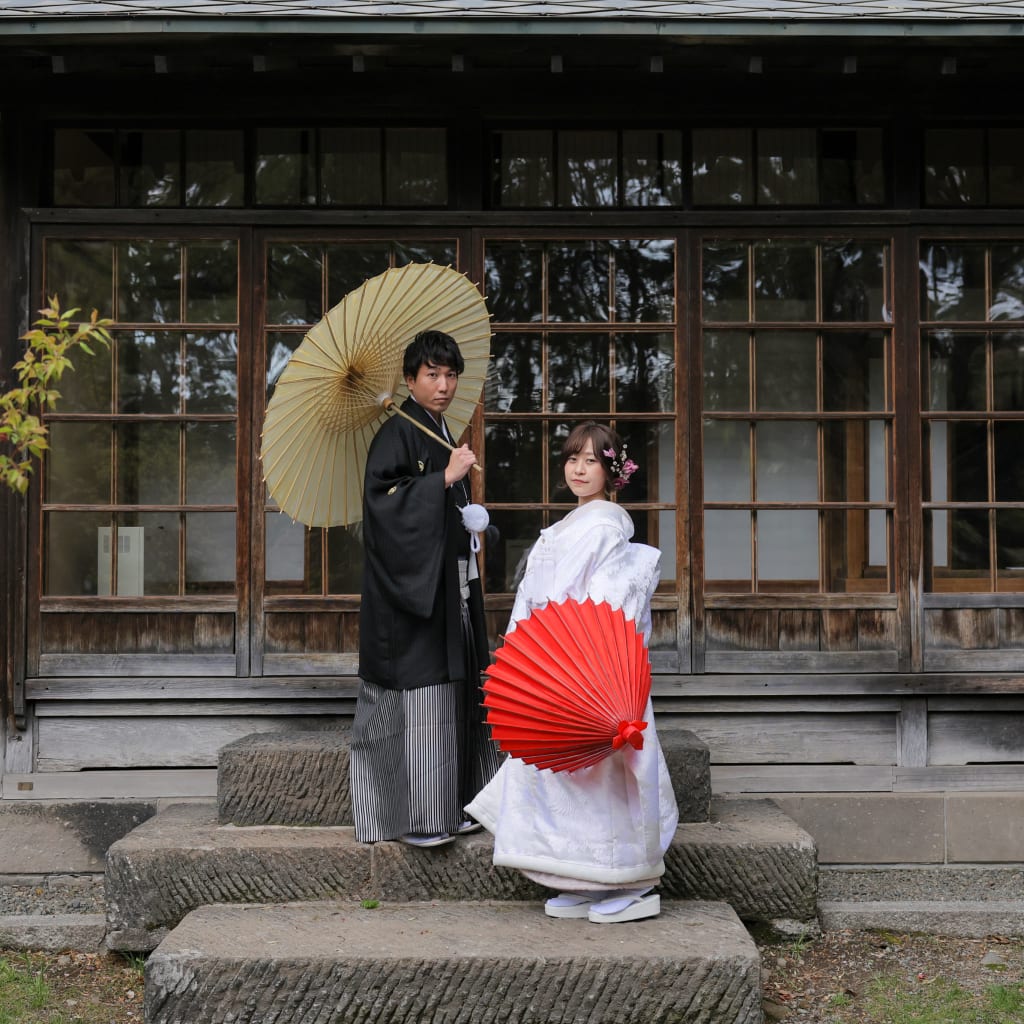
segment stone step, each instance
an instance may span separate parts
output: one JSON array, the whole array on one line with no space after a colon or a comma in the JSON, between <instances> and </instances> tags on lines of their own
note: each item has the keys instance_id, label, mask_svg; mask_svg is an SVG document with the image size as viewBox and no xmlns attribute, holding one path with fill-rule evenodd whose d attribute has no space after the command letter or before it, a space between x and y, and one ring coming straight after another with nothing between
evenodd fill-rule
<instances>
[{"instance_id":1,"label":"stone step","mask_svg":"<svg viewBox=\"0 0 1024 1024\"><path fill-rule=\"evenodd\" d=\"M218 753L218 817L222 823L248 826L259 825L353 825L349 786L349 759L350 729L343 727L332 730L252 734L227 745ZM703 822L709 819L711 792L709 747L692 732L676 729L659 730L659 738L673 782L682 822Z\"/></svg>"},{"instance_id":2,"label":"stone step","mask_svg":"<svg viewBox=\"0 0 1024 1024\"><path fill-rule=\"evenodd\" d=\"M821 927L827 930L885 930L897 933L913 932L973 938L984 938L991 935L1024 937L1024 900L928 900L894 900L822 901L820 905Z\"/></svg>"},{"instance_id":3,"label":"stone step","mask_svg":"<svg viewBox=\"0 0 1024 1024\"><path fill-rule=\"evenodd\" d=\"M447 846L418 850L397 842L358 844L350 827L220 826L213 802L171 805L109 848L105 875L109 948L127 951L149 951L192 910L208 904L279 903L333 899L379 899L391 902L505 900L538 902L547 893L517 871L492 865L493 842L488 832L466 836ZM663 898L721 900L733 905L742 918L755 922L813 922L816 914L816 854L813 840L769 801L714 801L712 822L681 825L666 856L666 872L659 890Z\"/></svg>"},{"instance_id":4,"label":"stone step","mask_svg":"<svg viewBox=\"0 0 1024 1024\"><path fill-rule=\"evenodd\" d=\"M146 1024L258 1024L388 1024L427 1021L449 1024L627 1024L761 1024L760 956L734 912L722 903L664 902L660 917L612 926L546 918L538 904L484 903L383 904L371 910L349 901L280 906L214 906L194 911L161 942L145 966Z\"/></svg>"}]
</instances>

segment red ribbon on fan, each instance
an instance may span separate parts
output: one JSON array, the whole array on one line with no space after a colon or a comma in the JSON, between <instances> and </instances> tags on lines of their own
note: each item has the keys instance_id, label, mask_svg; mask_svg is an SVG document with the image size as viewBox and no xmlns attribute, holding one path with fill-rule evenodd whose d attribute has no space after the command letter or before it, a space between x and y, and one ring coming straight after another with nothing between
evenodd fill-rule
<instances>
[{"instance_id":1,"label":"red ribbon on fan","mask_svg":"<svg viewBox=\"0 0 1024 1024\"><path fill-rule=\"evenodd\" d=\"M643 719L650 693L651 671L647 647L633 620L604 602L596 603L589 598L581 602L570 599L534 610L505 637L484 682L486 717L494 741L507 753L537 767L569 772L595 764L626 745L642 750L647 723Z\"/></svg>"}]
</instances>

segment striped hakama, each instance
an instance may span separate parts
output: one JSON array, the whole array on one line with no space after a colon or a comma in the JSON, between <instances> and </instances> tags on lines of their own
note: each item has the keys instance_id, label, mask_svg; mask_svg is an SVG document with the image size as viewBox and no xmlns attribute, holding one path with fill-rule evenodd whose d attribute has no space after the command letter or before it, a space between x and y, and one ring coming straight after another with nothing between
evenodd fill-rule
<instances>
[{"instance_id":1,"label":"striped hakama","mask_svg":"<svg viewBox=\"0 0 1024 1024\"><path fill-rule=\"evenodd\" d=\"M463 642L466 659L466 679L401 690L389 689L361 679L351 745L350 782L356 839L367 843L392 840L409 833L453 833L466 818L464 807L498 770L499 756L485 723L479 677L467 604L466 561L459 559Z\"/></svg>"}]
</instances>

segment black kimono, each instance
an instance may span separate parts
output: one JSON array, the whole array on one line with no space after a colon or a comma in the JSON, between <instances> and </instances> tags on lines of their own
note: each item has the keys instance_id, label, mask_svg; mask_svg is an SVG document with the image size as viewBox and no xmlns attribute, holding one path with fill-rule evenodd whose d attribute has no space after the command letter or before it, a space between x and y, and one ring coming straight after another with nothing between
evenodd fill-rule
<instances>
[{"instance_id":1,"label":"black kimono","mask_svg":"<svg viewBox=\"0 0 1024 1024\"><path fill-rule=\"evenodd\" d=\"M464 806L498 769L498 755L483 720L479 667L489 661L480 584L466 569L476 563L458 509L469 501L469 481L463 480L446 489L443 476L451 455L448 449L397 415L382 425L370 447L365 475L363 531L365 562L360 623L360 688L352 736L350 779L356 838L366 843L394 839L407 834L455 833L465 819ZM410 397L401 408L440 437L440 428L429 414Z\"/></svg>"},{"instance_id":2,"label":"black kimono","mask_svg":"<svg viewBox=\"0 0 1024 1024\"><path fill-rule=\"evenodd\" d=\"M360 627L360 678L389 689L405 689L467 679L467 658L462 633L457 559L470 557L470 536L462 525L458 507L469 502L469 482L463 479L446 490L443 477L451 452L398 415L383 424L370 446L365 476L363 530L365 558ZM487 665L488 657L480 580L470 581L469 606L475 644L476 664ZM440 436L439 428L430 414L409 397L401 408Z\"/></svg>"}]
</instances>

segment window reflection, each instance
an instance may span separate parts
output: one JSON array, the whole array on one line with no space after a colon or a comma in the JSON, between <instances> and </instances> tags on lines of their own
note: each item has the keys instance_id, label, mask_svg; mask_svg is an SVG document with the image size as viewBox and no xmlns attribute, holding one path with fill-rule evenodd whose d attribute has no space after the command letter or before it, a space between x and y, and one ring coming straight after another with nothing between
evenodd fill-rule
<instances>
[{"instance_id":1,"label":"window reflection","mask_svg":"<svg viewBox=\"0 0 1024 1024\"><path fill-rule=\"evenodd\" d=\"M560 413L576 412L593 413L607 410L609 405L609 340L606 334L575 334L551 335L548 341L548 363L549 371L548 405L551 410Z\"/></svg>"},{"instance_id":2,"label":"window reflection","mask_svg":"<svg viewBox=\"0 0 1024 1024\"><path fill-rule=\"evenodd\" d=\"M181 266L182 244L173 240L132 240L117 244L117 291L118 301L116 319L130 323L176 323L182 320L181 293L182 270Z\"/></svg>"},{"instance_id":3,"label":"window reflection","mask_svg":"<svg viewBox=\"0 0 1024 1024\"><path fill-rule=\"evenodd\" d=\"M485 384L484 399L485 409L491 412L536 412L542 409L543 380L542 363L542 336L498 333L493 336L491 346L491 359Z\"/></svg>"},{"instance_id":4,"label":"window reflection","mask_svg":"<svg viewBox=\"0 0 1024 1024\"><path fill-rule=\"evenodd\" d=\"M925 203L934 206L959 206L984 204L985 200L985 173L984 166L985 129L958 128L954 129L930 129L925 132Z\"/></svg>"},{"instance_id":5,"label":"window reflection","mask_svg":"<svg viewBox=\"0 0 1024 1024\"><path fill-rule=\"evenodd\" d=\"M614 337L615 408L621 412L672 411L675 406L675 338L670 333L616 333Z\"/></svg>"},{"instance_id":6,"label":"window reflection","mask_svg":"<svg viewBox=\"0 0 1024 1024\"><path fill-rule=\"evenodd\" d=\"M181 197L180 165L181 157L181 132L173 130L122 131L120 159L120 206L159 207L180 205Z\"/></svg>"}]
</instances>

